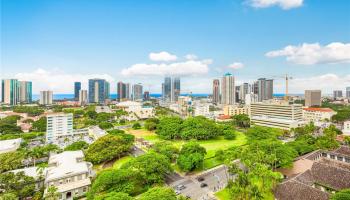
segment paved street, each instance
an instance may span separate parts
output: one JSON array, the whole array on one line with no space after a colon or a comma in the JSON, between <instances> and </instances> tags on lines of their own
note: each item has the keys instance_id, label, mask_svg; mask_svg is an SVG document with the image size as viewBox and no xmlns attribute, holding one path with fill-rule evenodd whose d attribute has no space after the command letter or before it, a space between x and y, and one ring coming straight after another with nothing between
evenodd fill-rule
<instances>
[{"instance_id":1,"label":"paved street","mask_svg":"<svg viewBox=\"0 0 350 200\"><path fill-rule=\"evenodd\" d=\"M203 178L205 180L199 182L206 183L209 190L213 191L214 193L221 190L225 188L228 182L229 178L233 178L227 171L227 167L224 165L222 165L217 167L206 171L196 177L196 179L198 182L199 178Z\"/></svg>"}]
</instances>

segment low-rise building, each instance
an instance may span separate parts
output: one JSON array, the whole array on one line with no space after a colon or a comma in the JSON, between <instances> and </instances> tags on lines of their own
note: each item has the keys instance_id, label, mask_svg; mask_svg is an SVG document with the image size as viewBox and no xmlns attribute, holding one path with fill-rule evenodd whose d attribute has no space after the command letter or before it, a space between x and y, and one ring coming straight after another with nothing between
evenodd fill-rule
<instances>
[{"instance_id":1,"label":"low-rise building","mask_svg":"<svg viewBox=\"0 0 350 200\"><path fill-rule=\"evenodd\" d=\"M293 169L283 169L277 170L284 175L286 179L275 188L275 199L280 200L297 200L301 199L316 200L328 200L332 194L340 190L350 188L350 148L346 146L342 146L334 151L327 151L319 150L298 158L294 163Z\"/></svg>"},{"instance_id":2,"label":"low-rise building","mask_svg":"<svg viewBox=\"0 0 350 200\"><path fill-rule=\"evenodd\" d=\"M45 181L45 195L49 187L52 186L56 187L59 194L59 199L66 200L70 200L76 197L82 196L88 191L91 184L90 178L93 176L92 165L91 163L84 161L84 155L82 151L66 151L59 154L51 155L48 162L48 167L46 172Z\"/></svg>"},{"instance_id":3,"label":"low-rise building","mask_svg":"<svg viewBox=\"0 0 350 200\"><path fill-rule=\"evenodd\" d=\"M249 108L250 107L246 106L241 107L243 106L231 105L225 105L223 109L224 115L232 116L242 114L247 114L248 116L249 112Z\"/></svg>"},{"instance_id":4,"label":"low-rise building","mask_svg":"<svg viewBox=\"0 0 350 200\"><path fill-rule=\"evenodd\" d=\"M209 117L210 115L210 104L206 103L202 104L203 103L199 103L195 105L194 110L194 116L202 116Z\"/></svg>"},{"instance_id":5,"label":"low-rise building","mask_svg":"<svg viewBox=\"0 0 350 200\"><path fill-rule=\"evenodd\" d=\"M250 106L249 115L251 120L251 124L276 128L287 130L300 126L304 123L302 119L302 104L290 104L284 101L269 101L265 102L252 103Z\"/></svg>"},{"instance_id":6,"label":"low-rise building","mask_svg":"<svg viewBox=\"0 0 350 200\"><path fill-rule=\"evenodd\" d=\"M303 108L303 120L307 121L308 122L315 122L326 121L330 121L332 116L336 114L336 112L329 108L315 108L309 107L311 108Z\"/></svg>"},{"instance_id":7,"label":"low-rise building","mask_svg":"<svg viewBox=\"0 0 350 200\"><path fill-rule=\"evenodd\" d=\"M151 118L155 116L155 111L153 107L151 106L143 106L141 102L129 101L125 101L116 104L116 108L118 108L123 110L129 113L129 115L125 118L130 121L134 120Z\"/></svg>"},{"instance_id":8,"label":"low-rise building","mask_svg":"<svg viewBox=\"0 0 350 200\"><path fill-rule=\"evenodd\" d=\"M0 154L5 153L11 152L15 151L20 147L22 140L21 138L16 138L18 139L4 140L0 140Z\"/></svg>"},{"instance_id":9,"label":"low-rise building","mask_svg":"<svg viewBox=\"0 0 350 200\"><path fill-rule=\"evenodd\" d=\"M46 168L38 169L40 168L33 166L35 167L30 167L19 169L13 170L8 172L11 172L15 174L22 172L24 173L24 175L31 177L33 177L35 181L35 186L36 190L40 190L44 185L45 176L46 172Z\"/></svg>"}]
</instances>

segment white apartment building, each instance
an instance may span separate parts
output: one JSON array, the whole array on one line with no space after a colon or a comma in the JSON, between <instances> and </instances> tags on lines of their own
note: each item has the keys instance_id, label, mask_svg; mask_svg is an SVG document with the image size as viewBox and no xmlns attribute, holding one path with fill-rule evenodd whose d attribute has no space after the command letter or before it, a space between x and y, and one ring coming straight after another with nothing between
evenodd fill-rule
<instances>
[{"instance_id":1,"label":"white apartment building","mask_svg":"<svg viewBox=\"0 0 350 200\"><path fill-rule=\"evenodd\" d=\"M249 112L249 106L245 106L241 107L236 105L225 105L223 109L224 115L231 116L242 114L247 114L248 116Z\"/></svg>"},{"instance_id":2,"label":"white apartment building","mask_svg":"<svg viewBox=\"0 0 350 200\"><path fill-rule=\"evenodd\" d=\"M252 103L250 106L250 115L251 123L257 125L270 127L288 130L299 126L303 124L302 117L302 105L298 104L288 104L288 102L280 101L282 102L274 102L271 101L267 102Z\"/></svg>"},{"instance_id":3,"label":"white apartment building","mask_svg":"<svg viewBox=\"0 0 350 200\"><path fill-rule=\"evenodd\" d=\"M151 118L155 116L155 111L153 107L149 106L143 106L142 103L133 101L125 101L116 104L116 107L125 111L129 113L128 117L125 118L130 121L140 119L144 119Z\"/></svg>"},{"instance_id":4,"label":"white apartment building","mask_svg":"<svg viewBox=\"0 0 350 200\"><path fill-rule=\"evenodd\" d=\"M57 143L57 141L73 135L73 114L71 113L54 113L52 114L48 114L47 117L47 121L46 142L48 143Z\"/></svg>"},{"instance_id":5,"label":"white apartment building","mask_svg":"<svg viewBox=\"0 0 350 200\"><path fill-rule=\"evenodd\" d=\"M88 102L88 95L87 90L79 90L79 101L80 105L86 105Z\"/></svg>"},{"instance_id":6,"label":"white apartment building","mask_svg":"<svg viewBox=\"0 0 350 200\"><path fill-rule=\"evenodd\" d=\"M313 108L309 107L311 108L303 108L303 120L307 121L308 122L318 122L322 121L331 120L331 117L336 114L336 112L329 108Z\"/></svg>"},{"instance_id":7,"label":"white apartment building","mask_svg":"<svg viewBox=\"0 0 350 200\"><path fill-rule=\"evenodd\" d=\"M39 104L44 105L51 105L53 102L53 92L51 91L40 91L40 97Z\"/></svg>"},{"instance_id":8,"label":"white apartment building","mask_svg":"<svg viewBox=\"0 0 350 200\"><path fill-rule=\"evenodd\" d=\"M204 104L199 103L195 105L194 110L194 116L202 116L209 117L211 113L210 112L210 104L206 104L208 103Z\"/></svg>"},{"instance_id":9,"label":"white apartment building","mask_svg":"<svg viewBox=\"0 0 350 200\"><path fill-rule=\"evenodd\" d=\"M46 171L45 180L45 191L44 196L47 192L47 189L51 186L57 187L58 191L60 200L71 200L75 197L79 197L86 193L89 189L91 182L90 178L93 176L92 165L91 163L84 161L84 153L80 150L78 151L66 151L59 154L49 156L48 166Z\"/></svg>"}]
</instances>

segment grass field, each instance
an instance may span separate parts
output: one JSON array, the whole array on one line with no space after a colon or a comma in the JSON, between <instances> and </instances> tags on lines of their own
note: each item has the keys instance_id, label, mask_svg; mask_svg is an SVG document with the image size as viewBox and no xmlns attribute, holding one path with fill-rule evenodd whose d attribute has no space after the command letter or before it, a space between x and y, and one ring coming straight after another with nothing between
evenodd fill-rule
<instances>
[{"instance_id":1,"label":"grass field","mask_svg":"<svg viewBox=\"0 0 350 200\"><path fill-rule=\"evenodd\" d=\"M231 199L230 196L228 189L224 189L220 191L216 193L215 192L215 196L220 200L229 200Z\"/></svg>"},{"instance_id":2,"label":"grass field","mask_svg":"<svg viewBox=\"0 0 350 200\"><path fill-rule=\"evenodd\" d=\"M222 162L217 160L215 157L215 152L220 149L223 150L227 149L231 147L241 146L246 144L246 137L243 133L239 132L236 132L236 139L232 140L227 140L222 136L219 137L214 139L206 140L199 140L198 143L205 148L206 148L207 152L205 158L203 167L204 168L200 170L206 170L222 164ZM134 130L130 129L126 131L136 137L144 138L144 139L154 143L159 141L163 140L157 136L154 132L155 131L149 131L144 129ZM181 146L187 142L188 141L180 140L173 140L172 142L176 147L181 148Z\"/></svg>"}]
</instances>

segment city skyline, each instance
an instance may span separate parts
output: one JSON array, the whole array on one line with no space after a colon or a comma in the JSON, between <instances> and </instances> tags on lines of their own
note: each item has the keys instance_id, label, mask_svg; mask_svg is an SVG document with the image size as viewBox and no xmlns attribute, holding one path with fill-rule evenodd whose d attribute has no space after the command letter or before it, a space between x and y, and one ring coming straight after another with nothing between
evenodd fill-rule
<instances>
[{"instance_id":1,"label":"city skyline","mask_svg":"<svg viewBox=\"0 0 350 200\"><path fill-rule=\"evenodd\" d=\"M259 78L270 78L287 74L294 78L290 81L290 93L302 94L306 89L321 89L323 94L332 94L333 90L345 89L350 83L349 64L350 58L350 19L346 12L350 7L350 2L342 1L338 2L307 0L270 1L251 0L233 1L150 1L135 2L105 1L103 5L95 1L86 2L81 1L13 1L3 0L1 4L2 13L1 78L16 78L20 80L33 82L33 93L37 94L42 90L52 90L57 94L71 93L71 85L75 82L82 82L82 88L87 89L87 80L94 78L106 79L111 85L111 93L117 93L117 82L121 81L133 84L142 83L145 89L153 93L161 93L161 84L165 76L181 76L183 89L195 93L212 93L212 79L221 77L224 73L229 72L235 76L236 86L246 82L251 83ZM276 78L274 85L276 93L284 93L284 81Z\"/></svg>"}]
</instances>

